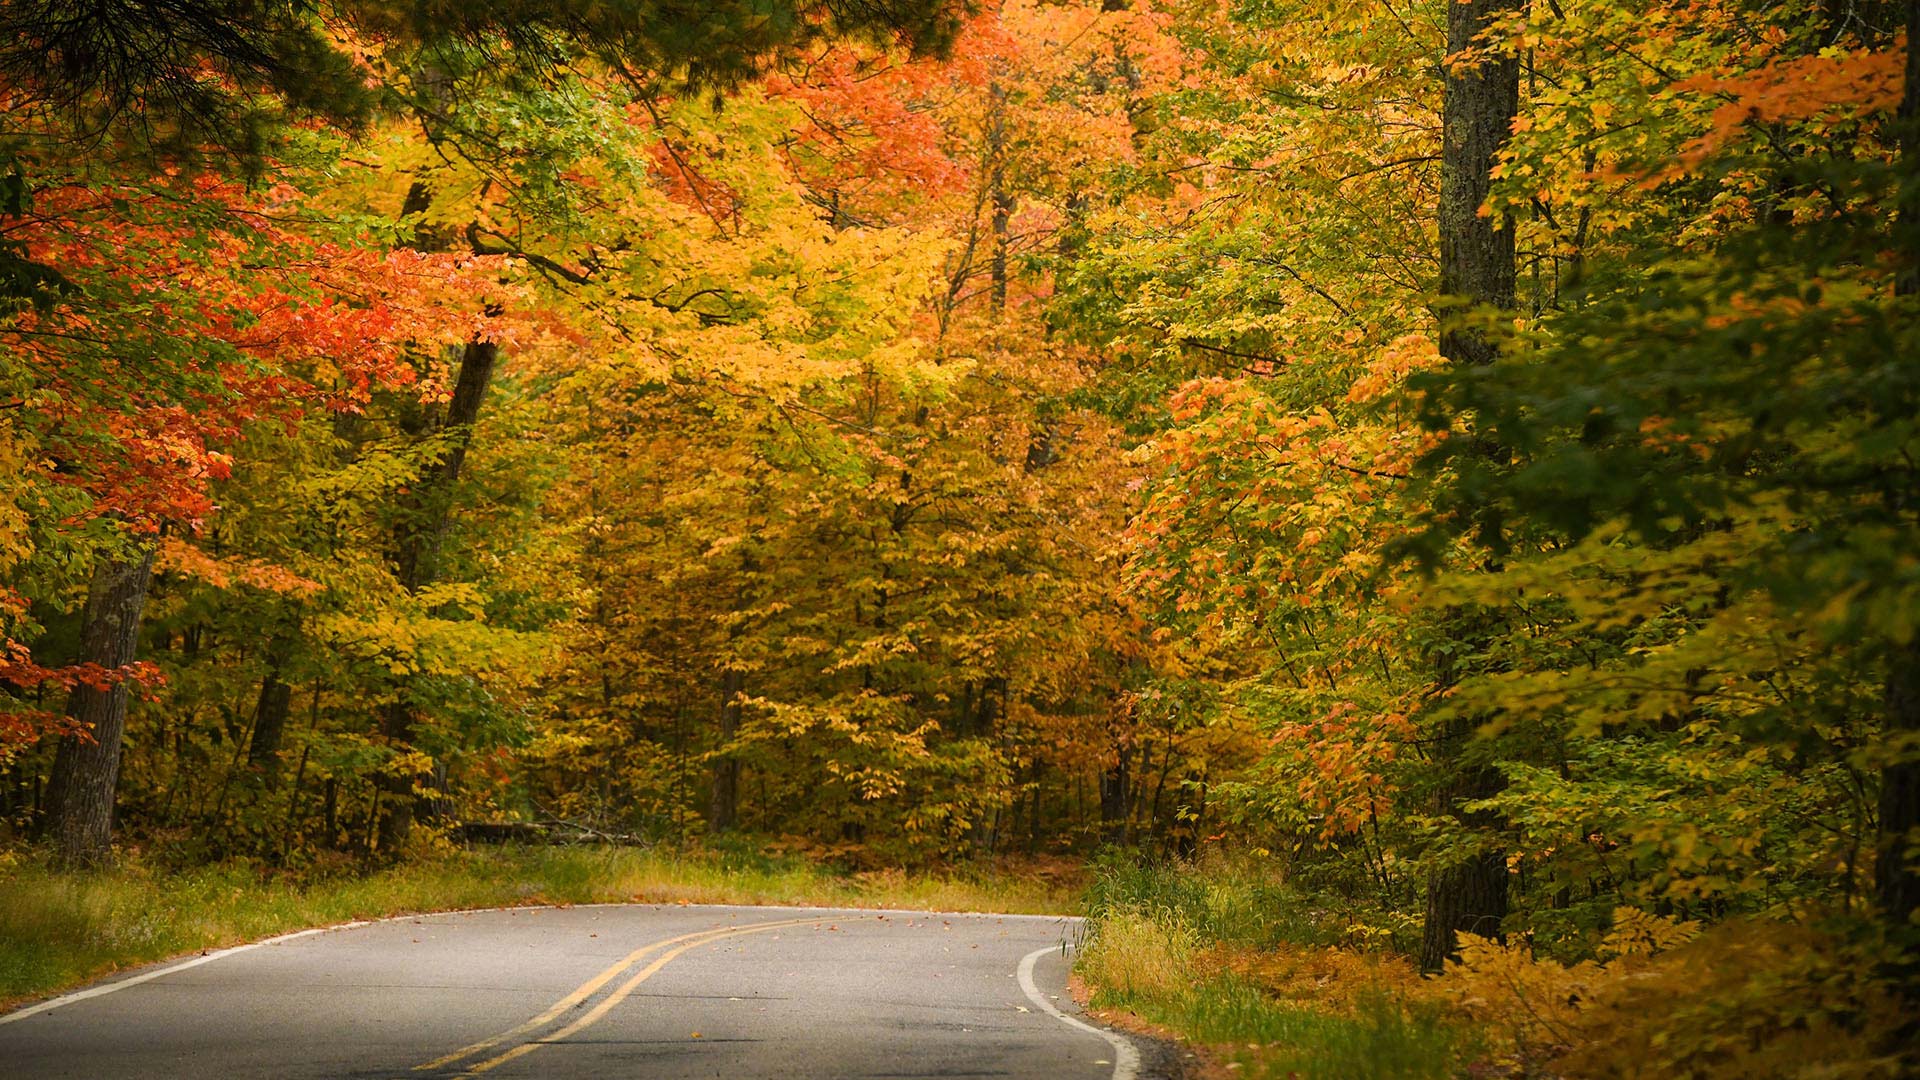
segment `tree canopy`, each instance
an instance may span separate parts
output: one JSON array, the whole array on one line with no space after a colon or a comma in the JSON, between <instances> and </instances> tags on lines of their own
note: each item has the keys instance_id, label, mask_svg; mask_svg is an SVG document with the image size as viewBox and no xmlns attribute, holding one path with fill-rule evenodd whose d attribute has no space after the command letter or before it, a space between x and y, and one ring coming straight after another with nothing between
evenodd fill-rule
<instances>
[{"instance_id":1,"label":"tree canopy","mask_svg":"<svg viewBox=\"0 0 1920 1080\"><path fill-rule=\"evenodd\" d=\"M406 858L488 822L673 843L731 831L863 867L1114 848L1153 860L1248 852L1343 914L1355 933L1471 978L1620 980L1643 951L1737 959L1784 991L1765 1000L1759 1043L1841 1014L1852 1076L1898 1061L1920 944L1920 421L1920 96L1913 3L1173 0L768 3L106 0L0 3L0 297L0 814L84 863L123 843L283 865ZM1634 1020L1635 1061L1711 1061L1729 1021L1683 1007ZM1588 1051L1519 1047L1503 1067L1544 1076Z\"/></svg>"}]
</instances>

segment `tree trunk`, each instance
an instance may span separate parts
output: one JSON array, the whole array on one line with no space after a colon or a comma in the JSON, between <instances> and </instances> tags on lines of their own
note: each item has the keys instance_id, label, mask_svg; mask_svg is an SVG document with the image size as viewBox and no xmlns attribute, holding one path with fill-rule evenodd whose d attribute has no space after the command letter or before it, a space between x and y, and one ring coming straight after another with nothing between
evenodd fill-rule
<instances>
[{"instance_id":1,"label":"tree trunk","mask_svg":"<svg viewBox=\"0 0 1920 1080\"><path fill-rule=\"evenodd\" d=\"M1008 229L1014 201L1006 183L1005 117L1006 99L1004 90L996 83L989 90L991 105L988 136L989 172L989 196L991 217L992 245L990 257L990 307L996 318L1004 312L1008 289Z\"/></svg>"},{"instance_id":2,"label":"tree trunk","mask_svg":"<svg viewBox=\"0 0 1920 1080\"><path fill-rule=\"evenodd\" d=\"M1430 872L1426 892L1426 910L1420 959L1422 971L1437 972L1443 969L1446 960L1457 955L1457 934L1463 932L1498 938L1501 924L1509 909L1507 860L1498 851L1478 853ZM1502 774L1488 764L1471 765L1461 760L1466 745L1473 736L1473 723L1462 718L1449 721L1439 734L1435 749L1436 765L1453 773L1451 787L1442 795L1442 811L1455 817L1462 829L1490 830L1498 826L1498 817L1484 812L1471 814L1460 809L1460 804L1496 795L1504 785Z\"/></svg>"},{"instance_id":3,"label":"tree trunk","mask_svg":"<svg viewBox=\"0 0 1920 1080\"><path fill-rule=\"evenodd\" d=\"M1443 114L1441 181L1438 209L1442 301L1437 310L1441 322L1440 351L1454 365L1483 365L1496 360L1500 346L1480 326L1486 308L1505 310L1514 307L1516 278L1514 236L1509 219L1480 213L1491 189L1493 163L1510 133L1519 98L1519 59L1506 49L1488 49L1475 41L1491 23L1517 10L1519 0L1468 0L1448 3L1448 56L1478 49L1474 64L1446 66ZM1438 971L1457 950L1456 933L1496 934L1508 910L1506 861L1496 853L1485 853L1430 871L1421 961L1424 970ZM1447 722L1435 741L1434 756L1437 768L1456 774L1444 793L1442 810L1457 815L1463 827L1489 824L1459 815L1458 804L1497 794L1504 780L1495 769L1463 766L1460 758L1474 728L1470 721Z\"/></svg>"},{"instance_id":4,"label":"tree trunk","mask_svg":"<svg viewBox=\"0 0 1920 1080\"><path fill-rule=\"evenodd\" d=\"M376 829L369 832L370 846L382 852L395 852L407 842L415 816L416 789L425 777L422 773L404 773L384 768L375 776L376 796L385 795L384 799L376 797L374 804L379 815ZM403 698L387 706L382 716L381 733L395 755L409 752L412 735L412 705Z\"/></svg>"},{"instance_id":5,"label":"tree trunk","mask_svg":"<svg viewBox=\"0 0 1920 1080\"><path fill-rule=\"evenodd\" d=\"M1512 309L1516 301L1515 241L1510 221L1502 216L1480 214L1491 188L1491 171L1498 153L1508 138L1518 108L1519 68L1517 57L1505 50L1480 52L1476 66L1447 69L1443 110L1443 137L1438 214L1442 300L1440 352L1454 364L1487 364L1496 358L1499 345L1460 317L1470 308ZM1518 0L1471 0L1448 3L1448 51L1450 56L1475 47L1475 38L1493 21L1517 10Z\"/></svg>"},{"instance_id":6,"label":"tree trunk","mask_svg":"<svg viewBox=\"0 0 1920 1080\"><path fill-rule=\"evenodd\" d=\"M479 412L498 363L498 347L495 343L474 341L464 346L454 389L443 419L421 425L423 435L451 432L451 443L444 458L420 479L396 537L397 565L402 585L413 593L438 579L440 550L451 516L454 491L461 474Z\"/></svg>"},{"instance_id":7,"label":"tree trunk","mask_svg":"<svg viewBox=\"0 0 1920 1080\"><path fill-rule=\"evenodd\" d=\"M725 832L733 828L737 820L740 763L730 747L738 734L742 712L739 698L744 688L744 672L729 666L722 678L722 701L718 734L721 746L714 760L709 797L708 830L712 833Z\"/></svg>"},{"instance_id":8,"label":"tree trunk","mask_svg":"<svg viewBox=\"0 0 1920 1080\"><path fill-rule=\"evenodd\" d=\"M1914 912L1920 905L1920 876L1913 857L1920 831L1920 764L1910 751L1883 768L1878 808L1880 834L1875 869L1876 896L1887 920L1898 931L1911 933ZM1892 741L1920 730L1920 640L1893 651L1885 696L1886 708L1885 736Z\"/></svg>"},{"instance_id":9,"label":"tree trunk","mask_svg":"<svg viewBox=\"0 0 1920 1080\"><path fill-rule=\"evenodd\" d=\"M248 749L248 764L264 773L268 788L276 786L279 772L279 756L291 707L292 686L282 680L281 676L292 647L292 640L285 631L274 634L269 641L265 655L267 670L263 678L256 706L254 727Z\"/></svg>"},{"instance_id":10,"label":"tree trunk","mask_svg":"<svg viewBox=\"0 0 1920 1080\"><path fill-rule=\"evenodd\" d=\"M1883 767L1878 808L1879 829L1875 868L1876 896L1883 914L1897 938L1914 935L1914 913L1920 905L1920 871L1913 856L1920 843L1920 761L1902 743L1920 733L1920 639L1890 648L1883 738L1895 747L1897 758ZM1906 212L1898 223L1906 251L1906 265L1895 286L1902 297L1920 294L1920 219L1912 212L1920 208L1915 189L1920 187L1920 50L1910 46L1920 40L1920 0L1907 0L1904 10L1909 46L1906 57L1904 94L1898 114ZM1898 974L1903 993L1911 1000L1920 999L1920 974L1909 961Z\"/></svg>"},{"instance_id":11,"label":"tree trunk","mask_svg":"<svg viewBox=\"0 0 1920 1080\"><path fill-rule=\"evenodd\" d=\"M337 776L329 776L324 780L323 791L323 807L322 811L324 842L327 846L337 848L341 846L341 838L339 834L338 805L339 781Z\"/></svg>"},{"instance_id":12,"label":"tree trunk","mask_svg":"<svg viewBox=\"0 0 1920 1080\"><path fill-rule=\"evenodd\" d=\"M84 732L63 736L57 749L48 796L48 831L54 840L58 857L70 865L94 866L104 861L110 850L115 791L130 688L118 678L106 690L83 684L71 691L65 715ZM149 544L128 558L102 558L97 564L90 583L83 624L81 661L114 671L135 661L139 630L156 550Z\"/></svg>"},{"instance_id":13,"label":"tree trunk","mask_svg":"<svg viewBox=\"0 0 1920 1080\"><path fill-rule=\"evenodd\" d=\"M1116 748L1114 763L1101 774L1099 789L1103 842L1112 845L1124 845L1128 840L1127 831L1130 784L1130 750L1123 746Z\"/></svg>"},{"instance_id":14,"label":"tree trunk","mask_svg":"<svg viewBox=\"0 0 1920 1080\"><path fill-rule=\"evenodd\" d=\"M396 534L396 569L402 585L414 594L438 579L441 548L451 516L454 495L478 416L498 362L498 345L475 340L463 347L455 387L443 419L424 425L424 434L451 432L451 444L439 465L422 476ZM430 778L427 774L397 774L387 770L378 776L380 816L377 838L379 850L393 851L406 842L416 816L417 788ZM412 747L414 708L402 688L399 698L383 712L382 733L391 749L402 754Z\"/></svg>"},{"instance_id":15,"label":"tree trunk","mask_svg":"<svg viewBox=\"0 0 1920 1080\"><path fill-rule=\"evenodd\" d=\"M1457 950L1457 934L1463 932L1489 937L1497 936L1508 906L1506 861L1497 853L1484 853L1433 872L1428 881L1421 965L1428 972L1440 971Z\"/></svg>"}]
</instances>

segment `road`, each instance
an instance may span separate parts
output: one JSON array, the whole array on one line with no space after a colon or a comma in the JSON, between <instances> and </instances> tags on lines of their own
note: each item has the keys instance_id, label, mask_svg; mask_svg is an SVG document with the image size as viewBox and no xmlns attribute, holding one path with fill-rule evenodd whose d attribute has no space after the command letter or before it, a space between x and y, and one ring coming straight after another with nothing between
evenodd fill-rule
<instances>
[{"instance_id":1,"label":"road","mask_svg":"<svg viewBox=\"0 0 1920 1080\"><path fill-rule=\"evenodd\" d=\"M1066 992L1062 944L1077 933L1077 920L1043 917L705 906L591 905L418 916L297 934L144 971L0 1017L0 1078L236 1078L244 1077L410 1080L637 1077L655 1080L997 1077L1018 1080L1132 1080L1140 1067L1133 1042L1080 1021Z\"/></svg>"}]
</instances>

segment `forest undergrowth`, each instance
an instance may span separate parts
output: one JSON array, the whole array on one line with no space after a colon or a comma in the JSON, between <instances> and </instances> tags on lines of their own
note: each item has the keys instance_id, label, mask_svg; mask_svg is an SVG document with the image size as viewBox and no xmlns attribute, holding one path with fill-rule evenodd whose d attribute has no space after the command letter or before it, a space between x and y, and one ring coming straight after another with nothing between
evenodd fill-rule
<instances>
[{"instance_id":1,"label":"forest undergrowth","mask_svg":"<svg viewBox=\"0 0 1920 1080\"><path fill-rule=\"evenodd\" d=\"M1203 1052L1208 1075L1306 1080L1414 1080L1455 1077L1682 1077L1718 1080L1758 1076L1899 1077L1899 1052L1887 1050L1906 1020L1897 998L1871 976L1877 943L1852 932L1841 913L1807 910L1794 922L1735 920L1704 931L1695 923L1621 909L1596 958L1566 965L1535 954L1531 941L1467 938L1460 958L1439 975L1421 975L1414 958L1419 936L1394 929L1395 916L1311 883L1289 884L1282 860L1239 855L1183 867L1109 859L1099 864L1087 896L1088 930L1076 967L1088 1007L1111 1024L1189 1041Z\"/></svg>"}]
</instances>

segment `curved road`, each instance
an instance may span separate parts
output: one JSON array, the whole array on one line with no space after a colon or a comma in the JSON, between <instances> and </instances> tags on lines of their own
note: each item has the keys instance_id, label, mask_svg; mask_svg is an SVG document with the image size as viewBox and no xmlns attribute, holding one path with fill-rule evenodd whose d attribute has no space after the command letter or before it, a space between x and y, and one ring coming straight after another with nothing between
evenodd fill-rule
<instances>
[{"instance_id":1,"label":"curved road","mask_svg":"<svg viewBox=\"0 0 1920 1080\"><path fill-rule=\"evenodd\" d=\"M1077 934L1078 920L1048 917L703 906L591 905L418 916L302 933L163 966L0 1017L0 1074L8 1078L175 1078L246 1077L411 1080L637 1077L650 1080L998 1077L1019 1080L1132 1080L1139 1058L1131 1041L1078 1020L1066 993L1064 944Z\"/></svg>"}]
</instances>

